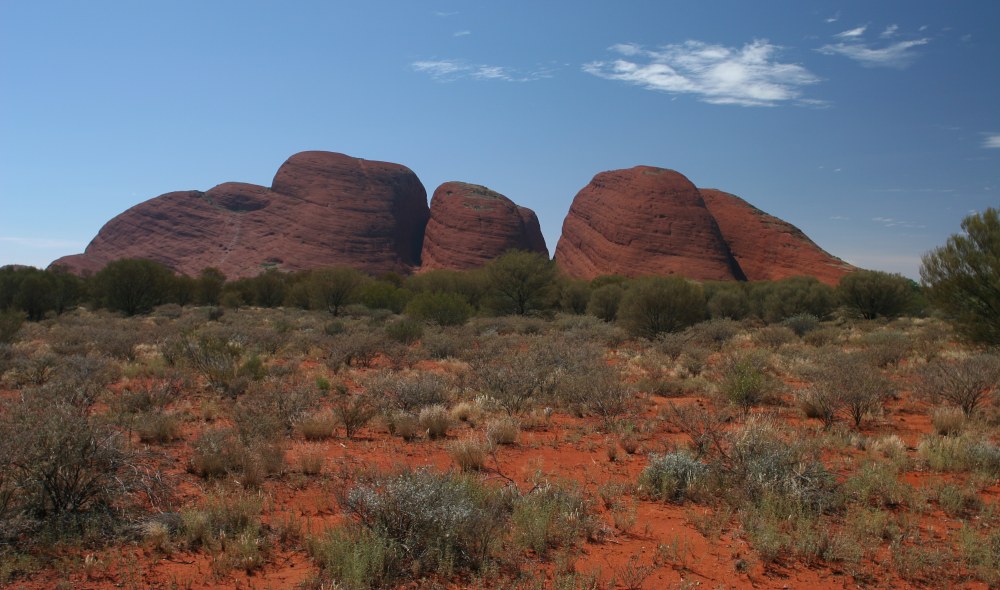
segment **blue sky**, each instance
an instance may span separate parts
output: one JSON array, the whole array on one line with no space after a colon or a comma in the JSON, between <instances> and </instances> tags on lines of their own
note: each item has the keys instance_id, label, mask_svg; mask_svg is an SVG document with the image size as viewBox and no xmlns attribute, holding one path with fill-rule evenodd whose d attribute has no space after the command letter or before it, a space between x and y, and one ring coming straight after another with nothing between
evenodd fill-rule
<instances>
[{"instance_id":1,"label":"blue sky","mask_svg":"<svg viewBox=\"0 0 1000 590\"><path fill-rule=\"evenodd\" d=\"M945 242L966 214L1000 203L1000 1L804 2L636 2L202 1L143 2L0 0L0 263L44 265L62 255L80 252L106 221L134 204L171 190L202 189L231 179L268 185L279 165L295 151L318 149L404 164L415 171L430 194L442 181L459 180L486 185L537 211L551 252L573 196L599 171L645 164L677 169L699 186L727 190L800 227L822 247L854 264L916 276L921 254Z\"/></svg>"}]
</instances>

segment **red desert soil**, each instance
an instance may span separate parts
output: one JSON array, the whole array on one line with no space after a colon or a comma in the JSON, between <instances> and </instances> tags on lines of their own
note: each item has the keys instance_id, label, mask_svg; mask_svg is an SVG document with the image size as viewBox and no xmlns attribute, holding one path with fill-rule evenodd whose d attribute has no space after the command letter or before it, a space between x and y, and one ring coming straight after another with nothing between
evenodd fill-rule
<instances>
[{"instance_id":1,"label":"red desert soil","mask_svg":"<svg viewBox=\"0 0 1000 590\"><path fill-rule=\"evenodd\" d=\"M834 565L788 560L763 566L747 542L736 534L738 525L731 519L712 524L713 509L700 505L639 501L627 494L624 501L635 507L634 522L619 518L597 500L594 507L604 522L605 533L600 540L586 542L571 567L580 573L595 573L605 583L614 578L618 588L660 589L676 587L725 588L811 588L820 590L858 587L852 577ZM619 437L601 433L597 419L555 414L549 420L539 413L525 422L518 444L500 447L483 474L486 479L501 483L512 480L522 491L530 488L537 477L578 482L592 498L599 498L598 489L609 482L632 484L647 463L646 452L661 452L685 443L687 437L657 422L660 410L668 404L710 404L706 398L648 396L641 423L661 426L636 432L638 447L632 455L621 448ZM446 440L404 442L377 426L363 429L355 439L336 438L322 442L305 442L298 434L285 453L290 474L266 482L260 491L267 499L264 521L274 527L295 521L305 534L316 533L342 520L333 492L350 474L372 469L387 470L402 466L454 469L445 446L482 426L464 422L451 430ZM264 567L249 575L237 570L219 574L213 571L209 554L177 551L167 555L142 544L131 544L83 556L67 550L66 561L79 564L67 574L53 567L11 587L38 590L60 586L81 589L108 590L115 588L292 588L316 574L316 567L302 550L276 549ZM170 473L186 502L195 504L205 491L204 481L185 470L191 455L190 440L211 424L198 417L203 395L189 395L177 403L190 413L183 440L158 447L169 456ZM865 427L864 434L875 436L895 434L903 439L912 457L919 437L932 431L925 408L905 391L888 405L887 419ZM818 428L818 422L802 418L787 398L774 412L791 427ZM929 533L959 526L938 510L920 516L918 526ZM317 477L300 474L296 457L305 452L323 454L323 470ZM893 588L911 586L877 563L871 564L874 586ZM551 560L524 567L552 581L554 566ZM324 366L307 360L297 369L308 376L329 375ZM931 478L955 482L954 476L913 473L905 477L910 482ZM443 362L421 361L419 370L444 371L450 367ZM994 485L984 493L989 501L997 502L1000 486ZM696 524L718 532L707 537ZM984 585L969 582L965 587L985 589ZM852 456L864 458L859 450Z\"/></svg>"}]
</instances>

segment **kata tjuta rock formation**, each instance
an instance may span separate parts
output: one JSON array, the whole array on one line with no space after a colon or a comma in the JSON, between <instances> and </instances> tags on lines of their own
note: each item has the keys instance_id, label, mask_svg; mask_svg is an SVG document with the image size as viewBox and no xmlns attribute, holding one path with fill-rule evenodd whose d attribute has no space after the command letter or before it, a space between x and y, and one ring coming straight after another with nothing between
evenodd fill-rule
<instances>
[{"instance_id":1,"label":"kata tjuta rock formation","mask_svg":"<svg viewBox=\"0 0 1000 590\"><path fill-rule=\"evenodd\" d=\"M697 188L685 177L676 171L646 166L600 173L576 195L565 221L555 254L556 263L570 276L589 280L599 275L618 274L627 276L675 274L698 280L744 280L743 276Z\"/></svg>"},{"instance_id":2,"label":"kata tjuta rock formation","mask_svg":"<svg viewBox=\"0 0 1000 590\"><path fill-rule=\"evenodd\" d=\"M699 190L685 177L676 171L644 166L600 173L575 197L563 226L563 232L556 249L555 258L562 269L572 277L587 279L606 274L618 274L627 276L675 274L698 280L773 280L800 275L813 276L831 285L854 268L822 250L794 226L754 208L738 197L710 189Z\"/></svg>"},{"instance_id":3,"label":"kata tjuta rock formation","mask_svg":"<svg viewBox=\"0 0 1000 590\"><path fill-rule=\"evenodd\" d=\"M836 285L843 276L857 268L825 252L795 226L760 210L735 195L712 189L699 189L707 207L714 217L733 256L748 280L778 280L793 276L806 275L813 276L827 284Z\"/></svg>"},{"instance_id":4,"label":"kata tjuta rock formation","mask_svg":"<svg viewBox=\"0 0 1000 590\"><path fill-rule=\"evenodd\" d=\"M531 209L519 206L503 195L479 185L460 182L446 182L435 190L430 205L430 216L425 233L421 258L421 269L445 269L462 270L478 268L510 249L517 249L549 254L536 216Z\"/></svg>"},{"instance_id":5,"label":"kata tjuta rock formation","mask_svg":"<svg viewBox=\"0 0 1000 590\"><path fill-rule=\"evenodd\" d=\"M160 262L180 273L195 275L208 266L218 268L229 278L252 277L269 268L289 271L345 264L372 273L392 272L408 273L419 264L424 232L429 213L425 189L413 171L399 164L365 160L331 152L309 151L293 155L278 169L270 188L240 183L224 183L208 191L188 191L168 193L136 205L105 224L83 254L63 257L52 264L65 266L73 272L97 271L109 262L120 258L146 258Z\"/></svg>"}]
</instances>

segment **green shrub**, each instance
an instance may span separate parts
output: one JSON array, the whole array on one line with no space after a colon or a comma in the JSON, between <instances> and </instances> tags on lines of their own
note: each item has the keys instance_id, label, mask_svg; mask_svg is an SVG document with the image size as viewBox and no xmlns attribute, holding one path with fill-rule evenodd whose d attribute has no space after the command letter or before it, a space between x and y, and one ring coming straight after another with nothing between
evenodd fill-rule
<instances>
[{"instance_id":1,"label":"green shrub","mask_svg":"<svg viewBox=\"0 0 1000 590\"><path fill-rule=\"evenodd\" d=\"M0 313L0 344L6 344L14 342L17 335L25 318L24 314L18 311L10 310L2 310Z\"/></svg>"},{"instance_id":2,"label":"green shrub","mask_svg":"<svg viewBox=\"0 0 1000 590\"><path fill-rule=\"evenodd\" d=\"M545 555L552 549L570 546L590 536L596 526L588 503L579 490L575 486L567 484L559 485L546 482L519 498L515 502L512 516L514 528L515 542L534 551L539 555Z\"/></svg>"},{"instance_id":3,"label":"green shrub","mask_svg":"<svg viewBox=\"0 0 1000 590\"><path fill-rule=\"evenodd\" d=\"M725 359L720 384L720 390L725 399L745 411L767 400L773 393L776 387L776 381L769 373L769 360L767 355L757 351L750 351L731 355Z\"/></svg>"},{"instance_id":4,"label":"green shrub","mask_svg":"<svg viewBox=\"0 0 1000 590\"><path fill-rule=\"evenodd\" d=\"M95 292L103 305L112 310L124 312L127 316L148 313L156 306L165 302L173 279L173 272L163 265L149 260L133 259L121 259L109 263L94 276L92 283Z\"/></svg>"},{"instance_id":5,"label":"green shrub","mask_svg":"<svg viewBox=\"0 0 1000 590\"><path fill-rule=\"evenodd\" d=\"M491 308L498 313L509 313L524 315L531 311L547 308L555 286L556 270L554 263L544 254L515 250L511 250L487 264L484 269L487 284L489 289Z\"/></svg>"},{"instance_id":6,"label":"green shrub","mask_svg":"<svg viewBox=\"0 0 1000 590\"><path fill-rule=\"evenodd\" d=\"M805 313L821 318L826 318L833 309L835 299L833 289L812 277L792 277L778 281L764 281L750 283L748 288L751 312L767 322L780 322L790 317Z\"/></svg>"},{"instance_id":7,"label":"green shrub","mask_svg":"<svg viewBox=\"0 0 1000 590\"><path fill-rule=\"evenodd\" d=\"M697 495L697 486L707 477L709 469L707 465L699 461L690 453L683 451L678 451L660 455L652 453L649 458L649 464L641 473L638 481L639 491L650 497L664 501L679 502Z\"/></svg>"},{"instance_id":8,"label":"green shrub","mask_svg":"<svg viewBox=\"0 0 1000 590\"><path fill-rule=\"evenodd\" d=\"M586 312L607 322L615 321L618 311L620 303L625 291L620 285L611 283L603 285L592 290L587 305Z\"/></svg>"},{"instance_id":9,"label":"green shrub","mask_svg":"<svg viewBox=\"0 0 1000 590\"><path fill-rule=\"evenodd\" d=\"M787 318L782 322L782 325L792 330L797 336L802 337L806 334L813 331L819 327L819 319L814 315L807 313L800 313Z\"/></svg>"},{"instance_id":10,"label":"green shrub","mask_svg":"<svg viewBox=\"0 0 1000 590\"><path fill-rule=\"evenodd\" d=\"M319 536L308 539L307 546L308 553L319 566L323 578L333 580L339 588L346 590L366 590L386 587L403 569L402 563L404 556L403 552L396 543L373 531L362 527L349 526L330 529Z\"/></svg>"},{"instance_id":11,"label":"green shrub","mask_svg":"<svg viewBox=\"0 0 1000 590\"><path fill-rule=\"evenodd\" d=\"M422 322L409 318L403 318L388 324L385 328L385 332L388 337L403 344L409 345L418 341L423 335L424 330Z\"/></svg>"},{"instance_id":12,"label":"green shrub","mask_svg":"<svg viewBox=\"0 0 1000 590\"><path fill-rule=\"evenodd\" d=\"M840 303L850 311L865 319L874 319L880 317L892 318L901 315L911 307L916 289L915 283L899 274L870 270L857 270L843 277L836 288L836 294Z\"/></svg>"},{"instance_id":13,"label":"green shrub","mask_svg":"<svg viewBox=\"0 0 1000 590\"><path fill-rule=\"evenodd\" d=\"M702 286L679 277L647 277L634 280L622 298L617 317L622 326L634 336L653 338L662 333L679 331L702 320L706 314L706 305Z\"/></svg>"},{"instance_id":14,"label":"green shrub","mask_svg":"<svg viewBox=\"0 0 1000 590\"><path fill-rule=\"evenodd\" d=\"M501 491L489 489L476 479L456 474L441 474L426 470L406 471L368 483L360 484L349 490L340 503L359 525L384 541L384 546L388 554L398 552L400 558L386 574L391 579L402 575L407 565L411 576L433 571L449 577L458 569L479 570L493 560L503 538L502 532L509 522L510 495Z\"/></svg>"},{"instance_id":15,"label":"green shrub","mask_svg":"<svg viewBox=\"0 0 1000 590\"><path fill-rule=\"evenodd\" d=\"M962 222L963 233L951 236L945 245L926 254L923 258L920 273L929 301L945 311L960 333L972 340L988 344L1000 344L1000 288L996 279L1000 265L1000 209L988 208L980 213L967 216Z\"/></svg>"},{"instance_id":16,"label":"green shrub","mask_svg":"<svg viewBox=\"0 0 1000 590\"><path fill-rule=\"evenodd\" d=\"M406 306L405 313L418 320L432 322L442 326L464 325L474 311L471 305L460 294L444 292L422 292L415 295Z\"/></svg>"}]
</instances>

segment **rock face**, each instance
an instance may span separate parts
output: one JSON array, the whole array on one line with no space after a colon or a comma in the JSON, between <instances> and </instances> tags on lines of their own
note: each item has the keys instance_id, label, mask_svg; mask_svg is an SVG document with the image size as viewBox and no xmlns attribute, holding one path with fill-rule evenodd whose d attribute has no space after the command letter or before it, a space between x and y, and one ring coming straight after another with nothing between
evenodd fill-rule
<instances>
[{"instance_id":1,"label":"rock face","mask_svg":"<svg viewBox=\"0 0 1000 590\"><path fill-rule=\"evenodd\" d=\"M445 269L462 270L478 268L511 248L549 254L536 216L531 209L520 207L503 195L482 186L459 182L446 182L436 189L431 199L430 216L425 233L421 257L422 269Z\"/></svg>"},{"instance_id":2,"label":"rock face","mask_svg":"<svg viewBox=\"0 0 1000 590\"><path fill-rule=\"evenodd\" d=\"M807 275L812 276L829 285L836 285L842 277L856 268L822 250L798 228L758 209L735 195L712 189L699 189L707 207L714 217L733 256L748 280L778 280L792 276Z\"/></svg>"},{"instance_id":3,"label":"rock face","mask_svg":"<svg viewBox=\"0 0 1000 590\"><path fill-rule=\"evenodd\" d=\"M676 171L639 165L630 169L602 172L577 194L565 219L554 257L562 270L572 277L588 280L600 275L613 274L632 276L653 274L664 275L675 274L698 280L741 280L745 278L697 188L685 177Z\"/></svg>"},{"instance_id":4,"label":"rock face","mask_svg":"<svg viewBox=\"0 0 1000 590\"><path fill-rule=\"evenodd\" d=\"M408 273L419 264L424 229L429 216L425 190L414 173L402 165L353 158L342 154L313 151L293 155L279 168L270 188L242 183L225 183L206 191L170 192L135 206L107 222L82 254L64 257L52 263L78 273L98 270L111 261L122 258L148 258L162 263L180 273L195 275L207 266L220 269L229 279L252 276L271 267L288 271L345 264L371 273L392 272Z\"/></svg>"},{"instance_id":5,"label":"rock face","mask_svg":"<svg viewBox=\"0 0 1000 590\"><path fill-rule=\"evenodd\" d=\"M856 269L821 249L796 227L754 207L739 197L713 189L698 189L679 173L669 170L640 166L635 168L600 173L575 197L554 255L561 268L571 276L588 280L603 274L619 274L627 276L677 274L697 280L778 280L794 276L813 276L827 284L836 285L842 276Z\"/></svg>"}]
</instances>

